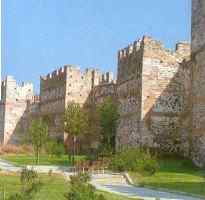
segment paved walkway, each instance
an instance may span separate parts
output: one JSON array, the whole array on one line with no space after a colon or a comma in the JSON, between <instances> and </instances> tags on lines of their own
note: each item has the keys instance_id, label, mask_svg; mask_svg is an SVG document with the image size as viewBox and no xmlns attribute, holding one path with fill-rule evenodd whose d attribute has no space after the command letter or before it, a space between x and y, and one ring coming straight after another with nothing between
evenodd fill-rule
<instances>
[{"instance_id":1,"label":"paved walkway","mask_svg":"<svg viewBox=\"0 0 205 200\"><path fill-rule=\"evenodd\" d=\"M4 171L13 172L17 172L21 171L22 168L21 167L17 167L10 163L4 160L0 159L0 169Z\"/></svg>"},{"instance_id":2,"label":"paved walkway","mask_svg":"<svg viewBox=\"0 0 205 200\"><path fill-rule=\"evenodd\" d=\"M93 185L99 190L100 190L113 193L135 199L152 200L203 200L199 198L198 198L181 195L172 193L158 191L144 188L136 187L126 184L107 184L103 185L97 184L93 181Z\"/></svg>"},{"instance_id":3,"label":"paved walkway","mask_svg":"<svg viewBox=\"0 0 205 200\"><path fill-rule=\"evenodd\" d=\"M119 177L123 175L112 175L106 174L104 175L94 175L92 180L91 183L99 190L100 190L113 193L131 198L135 199L154 200L202 200L202 199L179 194L172 193L168 192L164 192L146 188L142 187L138 187L130 185L124 180L122 178L121 181Z\"/></svg>"},{"instance_id":4,"label":"paved walkway","mask_svg":"<svg viewBox=\"0 0 205 200\"><path fill-rule=\"evenodd\" d=\"M47 172L52 171L54 173L61 173L61 174L63 173L72 171L73 168L72 167L56 166L51 166L37 165L39 166L35 165L34 166L32 165L27 165L25 166L29 169L32 169L38 172L39 173L49 173ZM14 172L20 172L22 169L22 167L15 166L11 163L7 161L0 159L0 169L5 171Z\"/></svg>"},{"instance_id":5,"label":"paved walkway","mask_svg":"<svg viewBox=\"0 0 205 200\"><path fill-rule=\"evenodd\" d=\"M136 198L146 200L203 200L203 199L177 194L166 192L162 192L150 189L140 187L136 187L128 184L127 183L125 179L122 175L104 174L100 174L96 175L93 175L92 178L91 184L93 185L99 190L105 191L117 194L131 198ZM74 173L70 172L69 173L69 168L54 166L30 166L28 167L33 167L37 172L42 173L46 173L50 171L51 170L55 173L60 173L66 177L68 179L70 178L68 177ZM4 171L14 172L18 172L21 171L22 167L17 167L6 161L0 159L0 169Z\"/></svg>"}]
</instances>

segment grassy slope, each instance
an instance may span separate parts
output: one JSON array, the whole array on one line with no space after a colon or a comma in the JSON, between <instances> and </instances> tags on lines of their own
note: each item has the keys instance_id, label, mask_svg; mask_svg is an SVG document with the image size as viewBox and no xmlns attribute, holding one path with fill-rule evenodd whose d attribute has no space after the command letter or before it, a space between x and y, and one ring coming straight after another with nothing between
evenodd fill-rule
<instances>
[{"instance_id":1,"label":"grassy slope","mask_svg":"<svg viewBox=\"0 0 205 200\"><path fill-rule=\"evenodd\" d=\"M33 155L25 154L4 154L6 155L1 155L0 158L4 159L13 163L18 166L21 165L30 165L35 164L35 157ZM40 158L40 165L56 165L69 166L70 164L68 157L68 155L64 155L60 157L50 157L47 155L41 155ZM85 159L85 156L77 156L76 159L77 160Z\"/></svg>"},{"instance_id":2,"label":"grassy slope","mask_svg":"<svg viewBox=\"0 0 205 200\"><path fill-rule=\"evenodd\" d=\"M171 190L179 191L196 194L200 195L205 196L205 171L197 168L192 165L190 161L179 159L169 158L171 159L164 159L160 161L160 169L155 175L151 176L147 176L135 173L130 173L130 174L133 179L136 185L151 186L157 188L163 188Z\"/></svg>"},{"instance_id":3,"label":"grassy slope","mask_svg":"<svg viewBox=\"0 0 205 200\"><path fill-rule=\"evenodd\" d=\"M41 180L43 184L43 186L40 192L36 197L36 199L41 200L65 200L64 195L69 189L69 185L62 177L53 175L52 177L47 176L43 175L45 176L41 176ZM15 175L6 175L0 174L0 200L1 198L1 193L3 186L4 185L6 189L6 195L14 193L20 190L21 185L20 184L19 176ZM114 195L107 193L98 192L104 194L107 200L130 200L126 198Z\"/></svg>"}]
</instances>

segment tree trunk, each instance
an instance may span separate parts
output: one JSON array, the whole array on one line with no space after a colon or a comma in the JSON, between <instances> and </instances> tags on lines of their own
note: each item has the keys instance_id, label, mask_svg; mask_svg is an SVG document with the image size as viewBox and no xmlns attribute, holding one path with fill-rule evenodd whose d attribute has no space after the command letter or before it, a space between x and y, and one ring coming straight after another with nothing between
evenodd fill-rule
<instances>
[{"instance_id":1,"label":"tree trunk","mask_svg":"<svg viewBox=\"0 0 205 200\"><path fill-rule=\"evenodd\" d=\"M74 135L73 140L73 167L75 164L75 159L76 145L76 137Z\"/></svg>"},{"instance_id":2,"label":"tree trunk","mask_svg":"<svg viewBox=\"0 0 205 200\"><path fill-rule=\"evenodd\" d=\"M68 149L68 157L69 163L73 164L72 163L72 155L70 151Z\"/></svg>"},{"instance_id":3,"label":"tree trunk","mask_svg":"<svg viewBox=\"0 0 205 200\"><path fill-rule=\"evenodd\" d=\"M37 149L36 164L39 165L40 155L39 149Z\"/></svg>"}]
</instances>

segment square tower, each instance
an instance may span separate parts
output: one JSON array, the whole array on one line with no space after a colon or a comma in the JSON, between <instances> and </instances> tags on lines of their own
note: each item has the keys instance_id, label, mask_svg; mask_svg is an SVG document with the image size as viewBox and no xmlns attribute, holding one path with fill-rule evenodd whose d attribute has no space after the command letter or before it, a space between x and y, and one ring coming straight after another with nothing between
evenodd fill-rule
<instances>
[{"instance_id":1,"label":"square tower","mask_svg":"<svg viewBox=\"0 0 205 200\"><path fill-rule=\"evenodd\" d=\"M192 74L192 83L193 101L192 99L193 105L193 126L192 130L193 134L193 159L196 164L200 166L205 166L205 0L192 0L192 59L193 63Z\"/></svg>"}]
</instances>

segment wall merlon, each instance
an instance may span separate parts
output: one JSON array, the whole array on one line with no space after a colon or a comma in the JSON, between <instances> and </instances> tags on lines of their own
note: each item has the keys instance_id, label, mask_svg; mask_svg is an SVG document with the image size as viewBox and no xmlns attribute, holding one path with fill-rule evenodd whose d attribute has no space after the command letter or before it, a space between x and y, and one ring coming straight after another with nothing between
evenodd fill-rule
<instances>
[{"instance_id":1,"label":"wall merlon","mask_svg":"<svg viewBox=\"0 0 205 200\"><path fill-rule=\"evenodd\" d=\"M52 74L48 73L50 74L47 74L47 79L51 79L52 78Z\"/></svg>"},{"instance_id":2,"label":"wall merlon","mask_svg":"<svg viewBox=\"0 0 205 200\"><path fill-rule=\"evenodd\" d=\"M127 54L129 55L133 53L134 47L134 46L135 45L131 44L129 45L127 50L128 50Z\"/></svg>"},{"instance_id":3,"label":"wall merlon","mask_svg":"<svg viewBox=\"0 0 205 200\"><path fill-rule=\"evenodd\" d=\"M20 87L33 87L33 83L29 82L22 82Z\"/></svg>"},{"instance_id":4,"label":"wall merlon","mask_svg":"<svg viewBox=\"0 0 205 200\"><path fill-rule=\"evenodd\" d=\"M2 82L2 87L4 87L6 85L6 81L4 79Z\"/></svg>"},{"instance_id":5,"label":"wall merlon","mask_svg":"<svg viewBox=\"0 0 205 200\"><path fill-rule=\"evenodd\" d=\"M135 44L133 44L136 51L138 51L140 49L142 40L140 39L138 39L138 40L133 43Z\"/></svg>"},{"instance_id":6,"label":"wall merlon","mask_svg":"<svg viewBox=\"0 0 205 200\"><path fill-rule=\"evenodd\" d=\"M58 71L59 71L59 75L61 73L64 73L64 68L61 67Z\"/></svg>"},{"instance_id":7,"label":"wall merlon","mask_svg":"<svg viewBox=\"0 0 205 200\"><path fill-rule=\"evenodd\" d=\"M191 53L191 44L189 42L185 41L181 42L179 42L176 44L176 48L175 49L176 53L181 54L183 56L189 56Z\"/></svg>"},{"instance_id":8,"label":"wall merlon","mask_svg":"<svg viewBox=\"0 0 205 200\"><path fill-rule=\"evenodd\" d=\"M57 71L56 70L52 72L52 78L56 77L57 75Z\"/></svg>"},{"instance_id":9,"label":"wall merlon","mask_svg":"<svg viewBox=\"0 0 205 200\"><path fill-rule=\"evenodd\" d=\"M112 72L105 72L107 73L103 73L101 76L100 80L100 84L110 83L114 82L114 77Z\"/></svg>"}]
</instances>

